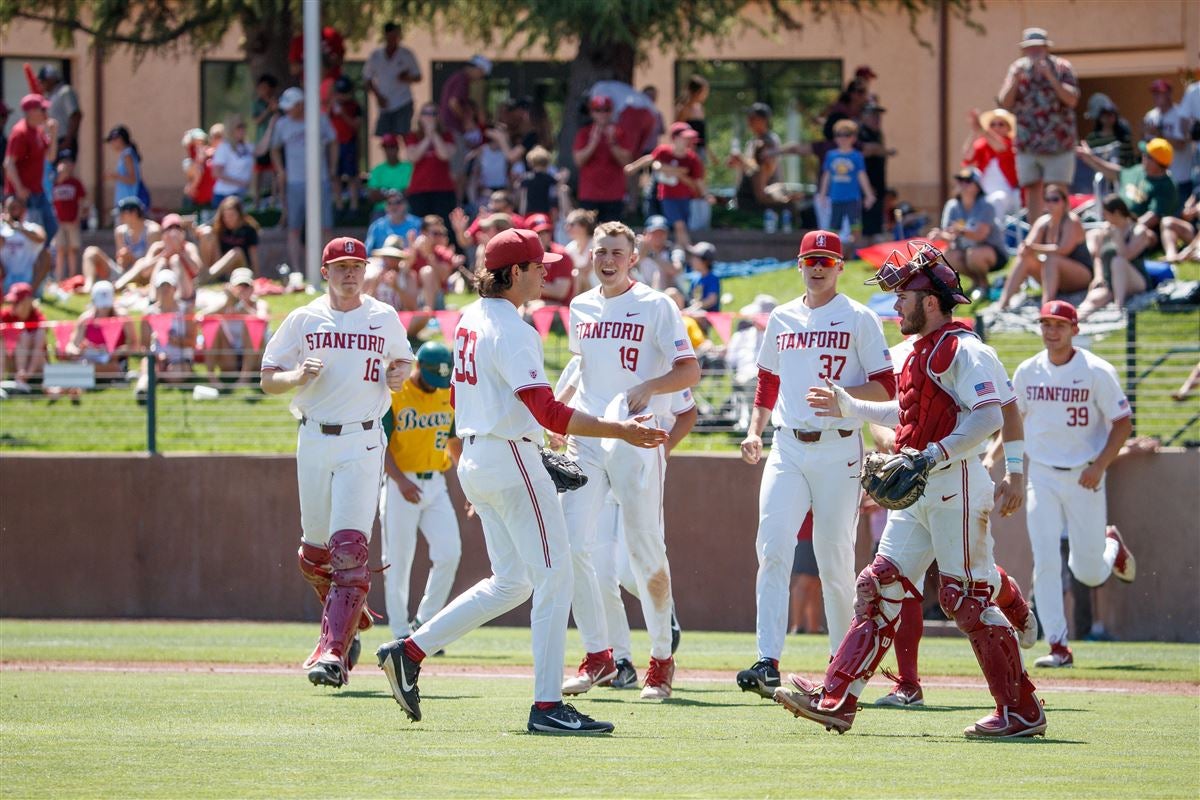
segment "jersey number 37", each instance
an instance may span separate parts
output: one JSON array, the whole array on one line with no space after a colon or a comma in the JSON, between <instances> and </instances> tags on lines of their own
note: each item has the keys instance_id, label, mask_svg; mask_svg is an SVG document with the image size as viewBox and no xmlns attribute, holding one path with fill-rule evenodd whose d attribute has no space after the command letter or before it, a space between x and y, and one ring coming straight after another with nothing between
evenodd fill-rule
<instances>
[{"instance_id":1,"label":"jersey number 37","mask_svg":"<svg viewBox=\"0 0 1200 800\"><path fill-rule=\"evenodd\" d=\"M455 340L456 344L456 351L454 381L475 385L478 379L475 355L477 343L477 335L475 331L459 328L456 332Z\"/></svg>"}]
</instances>

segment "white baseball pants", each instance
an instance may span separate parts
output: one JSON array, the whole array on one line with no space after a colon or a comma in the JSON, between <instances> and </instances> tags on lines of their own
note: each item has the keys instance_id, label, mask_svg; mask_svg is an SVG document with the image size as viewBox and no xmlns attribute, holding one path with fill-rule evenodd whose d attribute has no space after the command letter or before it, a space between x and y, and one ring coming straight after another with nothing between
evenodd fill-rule
<instances>
[{"instance_id":1,"label":"white baseball pants","mask_svg":"<svg viewBox=\"0 0 1200 800\"><path fill-rule=\"evenodd\" d=\"M564 667L566 629L570 608L573 574L565 524L553 484L543 465L537 446L531 442L482 437L466 437L458 471L459 481L481 520L493 575L475 584L430 619L411 637L425 653L436 652L492 619L518 606L533 593L531 625L535 702L560 702Z\"/></svg>"},{"instance_id":2,"label":"white baseball pants","mask_svg":"<svg viewBox=\"0 0 1200 800\"><path fill-rule=\"evenodd\" d=\"M809 443L798 441L790 428L778 428L764 471L759 496L760 515L756 544L759 565L756 582L757 623L756 628L759 658L780 659L786 635L791 572L798 533L810 508L813 513L813 545L821 582L831 653L835 651L850 626L853 614L855 576L854 552L860 495L859 475L863 451L862 437L857 432L843 439L836 431L826 432L820 441Z\"/></svg>"},{"instance_id":3,"label":"white baseball pants","mask_svg":"<svg viewBox=\"0 0 1200 800\"><path fill-rule=\"evenodd\" d=\"M385 445L382 427L376 424L372 429L347 432L337 436L322 434L315 425L307 424L299 426L296 458L303 542L325 548L333 532L345 529L361 531L369 541L377 509Z\"/></svg>"},{"instance_id":4,"label":"white baseball pants","mask_svg":"<svg viewBox=\"0 0 1200 800\"><path fill-rule=\"evenodd\" d=\"M1076 579L1088 586L1099 586L1109 577L1117 552L1117 545L1108 546L1106 539L1106 500L1104 479L1095 491L1083 488L1078 482L1083 468L1060 470L1031 461L1026 483L1027 501L1026 512L1027 524L1034 560L1033 591L1038 614L1047 642L1066 644L1069 628L1064 614L1060 542L1065 528L1069 541L1068 566Z\"/></svg>"},{"instance_id":5,"label":"white baseball pants","mask_svg":"<svg viewBox=\"0 0 1200 800\"><path fill-rule=\"evenodd\" d=\"M425 538L431 563L424 591L415 615L418 620L428 620L444 606L451 590L461 555L461 539L456 515L448 492L444 473L435 472L426 480L413 473L404 474L422 490L420 500L414 504L404 498L396 482L385 476L380 502L382 525L382 557L387 569L383 572L388 623L394 637L398 639L408 634L409 606L409 588L418 532Z\"/></svg>"},{"instance_id":6,"label":"white baseball pants","mask_svg":"<svg viewBox=\"0 0 1200 800\"><path fill-rule=\"evenodd\" d=\"M636 582L630 565L618 503L609 495L602 507L598 520L592 560L597 576L609 637L613 650L614 658L632 660L631 643L631 634L622 593L623 588L633 596L638 597Z\"/></svg>"},{"instance_id":7,"label":"white baseball pants","mask_svg":"<svg viewBox=\"0 0 1200 800\"><path fill-rule=\"evenodd\" d=\"M595 548L597 520L605 497L610 490L618 504L630 562L651 641L651 656L657 659L670 658L672 596L662 516L663 487L665 460L662 448L643 450L618 441L608 448L602 448L599 440L570 437L568 451L588 476L588 483L580 489L562 494L561 499L572 549L575 578L572 611L587 652L599 652L612 647L592 555Z\"/></svg>"}]
</instances>

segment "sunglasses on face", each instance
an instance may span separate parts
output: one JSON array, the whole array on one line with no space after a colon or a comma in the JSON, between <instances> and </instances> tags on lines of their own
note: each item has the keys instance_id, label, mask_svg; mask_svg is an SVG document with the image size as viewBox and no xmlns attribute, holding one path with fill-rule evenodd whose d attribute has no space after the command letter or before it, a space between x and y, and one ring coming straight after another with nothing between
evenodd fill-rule
<instances>
[{"instance_id":1,"label":"sunglasses on face","mask_svg":"<svg viewBox=\"0 0 1200 800\"><path fill-rule=\"evenodd\" d=\"M812 255L808 256L803 256L799 257L798 261L801 267L806 267L813 268L818 267L826 269L834 269L841 263L839 259L831 256L817 255Z\"/></svg>"},{"instance_id":2,"label":"sunglasses on face","mask_svg":"<svg viewBox=\"0 0 1200 800\"><path fill-rule=\"evenodd\" d=\"M430 109L431 110L424 110L421 112L421 116L436 116L438 111Z\"/></svg>"},{"instance_id":3,"label":"sunglasses on face","mask_svg":"<svg viewBox=\"0 0 1200 800\"><path fill-rule=\"evenodd\" d=\"M1044 197L1044 201L1048 203L1057 203L1062 202L1063 198L1061 195L1049 195Z\"/></svg>"},{"instance_id":4,"label":"sunglasses on face","mask_svg":"<svg viewBox=\"0 0 1200 800\"><path fill-rule=\"evenodd\" d=\"M1002 121L992 121L989 125L989 127L994 128L1002 128L1006 129L1009 127L1007 123Z\"/></svg>"},{"instance_id":5,"label":"sunglasses on face","mask_svg":"<svg viewBox=\"0 0 1200 800\"><path fill-rule=\"evenodd\" d=\"M967 177L955 177L956 183L963 184L969 184L973 182L971 178Z\"/></svg>"}]
</instances>

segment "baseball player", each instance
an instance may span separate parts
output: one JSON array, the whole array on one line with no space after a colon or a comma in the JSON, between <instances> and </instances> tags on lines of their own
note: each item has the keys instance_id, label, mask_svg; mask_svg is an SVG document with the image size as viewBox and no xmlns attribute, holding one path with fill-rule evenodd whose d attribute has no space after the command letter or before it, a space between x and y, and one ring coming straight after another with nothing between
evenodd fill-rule
<instances>
[{"instance_id":1,"label":"baseball player","mask_svg":"<svg viewBox=\"0 0 1200 800\"><path fill-rule=\"evenodd\" d=\"M741 445L742 458L751 465L761 460L763 430L769 418L776 428L774 443L764 469L759 495L760 517L755 547L759 562L756 585L758 661L736 675L739 687L770 699L780 683L778 665L786 637L790 579L797 533L811 508L813 515L813 547L820 576L831 652L850 626L854 596L854 548L860 492L858 477L864 448L858 424L819 415L804 401L808 388L829 379L845 387L854 397L884 402L896 394L891 358L878 315L837 291L837 281L845 265L839 235L818 229L804 235L797 258L805 283L805 294L771 311L758 357L759 375L749 430Z\"/></svg>"},{"instance_id":2,"label":"baseball player","mask_svg":"<svg viewBox=\"0 0 1200 800\"><path fill-rule=\"evenodd\" d=\"M400 390L392 393L390 410L382 421L388 446L383 465L388 476L381 497L383 560L390 567L383 572L389 626L396 639L419 627L421 620L430 618L445 605L461 555L461 544L457 518L448 493L444 473L460 459L462 442L454 435L454 411L449 397L453 358L449 348L440 342L428 341L416 353L416 366ZM432 563L415 619L409 624L409 585L418 529L425 538Z\"/></svg>"},{"instance_id":3,"label":"baseball player","mask_svg":"<svg viewBox=\"0 0 1200 800\"><path fill-rule=\"evenodd\" d=\"M983 459L984 469L990 474L992 462L1002 446L1008 456L1005 460L1006 472L995 492L995 504L1002 516L1010 516L1024 505L1024 487L1023 428L1011 382L1002 367L997 372L994 380L1001 404L1003 422L1000 433ZM875 705L903 707L924 705L918 667L920 641L923 635L923 598L917 594L902 600L894 644L897 667L895 675L883 669L883 674L894 681L895 686L889 693L876 700ZM1000 579L994 601L1016 630L1021 649L1029 649L1035 645L1038 633L1037 621L1015 580L1009 576L1000 565L995 565ZM881 452L894 452L895 434L894 430L871 424L873 436ZM892 348L893 361L899 373L912 350L916 336L911 336ZM914 587L920 589L921 579L918 575Z\"/></svg>"},{"instance_id":4,"label":"baseball player","mask_svg":"<svg viewBox=\"0 0 1200 800\"><path fill-rule=\"evenodd\" d=\"M969 638L997 709L963 731L969 737L1009 738L1045 734L1046 714L1022 665L1017 637L1010 622L991 599L1000 582L994 566L989 518L994 488L978 457L990 436L1002 426L1002 413L995 378L998 368L995 353L950 315L956 303L967 303L957 276L934 246L921 242L906 256L894 251L871 281L897 293L895 308L900 315L902 333L921 335L903 368L897 388L898 401L881 403L858 400L830 381L809 391L808 402L824 416L853 416L897 428L897 443L903 450L893 465L910 486L928 480L914 504L890 513L875 559L857 578L854 622L831 661L822 685L794 676L793 688L779 687L774 698L794 713L842 733L852 726L861 692L894 640L901 599L919 594L912 583L935 555L941 569L939 599L942 609Z\"/></svg>"},{"instance_id":5,"label":"baseball player","mask_svg":"<svg viewBox=\"0 0 1200 800\"><path fill-rule=\"evenodd\" d=\"M621 518L620 506L610 492L605 500L597 521L595 541L592 553L592 562L596 573L607 626L612 643L616 674L606 685L620 689L635 687L638 683L637 672L632 660L630 630L621 589L640 600L636 580L632 570ZM686 389L673 395L669 413L658 416L658 422L670 432L666 450L667 456L691 430L699 416L691 389ZM580 358L576 355L566 365L555 388L557 399L569 405L575 404ZM673 656L678 647L682 632L672 609L672 624L671 652Z\"/></svg>"},{"instance_id":6,"label":"baseball player","mask_svg":"<svg viewBox=\"0 0 1200 800\"><path fill-rule=\"evenodd\" d=\"M576 675L563 683L563 694L578 695L617 676L597 575L591 557L595 545L596 523L606 494L611 491L620 508L623 530L651 644L650 659L641 698L661 701L671 696L674 664L671 648L672 596L662 517L665 452L640 450L571 436L567 452L590 478L583 488L560 496L571 542L575 583L572 611L586 651ZM629 273L638 260L635 234L621 222L604 222L595 229L591 258L600 285L571 300L568 348L581 357L577 405L584 412L622 417L646 411L658 417L669 413L672 395L696 384L701 371L677 307L669 297L633 279Z\"/></svg>"},{"instance_id":7,"label":"baseball player","mask_svg":"<svg viewBox=\"0 0 1200 800\"><path fill-rule=\"evenodd\" d=\"M388 406L389 390L400 390L413 357L402 323L392 308L360 292L365 276L367 254L363 242L347 236L331 240L323 249L321 273L328 282L328 293L291 312L267 345L262 361L261 386L270 395L299 388L289 407L299 421L297 462L302 532L299 569L323 603L322 631L316 647L304 665L311 683L339 687L348 682L350 670L357 657L356 632L371 627L371 615L365 604L371 578L367 566L368 544L376 511L385 446L380 420Z\"/></svg>"},{"instance_id":8,"label":"baseball player","mask_svg":"<svg viewBox=\"0 0 1200 800\"><path fill-rule=\"evenodd\" d=\"M573 575L566 526L551 479L543 467L538 448L546 430L577 436L614 437L639 447L654 449L666 442L667 432L642 425L648 415L620 421L603 420L555 401L545 374L540 336L520 318L519 306L540 296L547 264L562 256L545 253L535 232L512 228L493 237L485 247L484 263L476 268L475 279L481 299L465 309L454 334L454 388L457 432L464 445L457 472L464 492L481 519L493 575L461 594L409 637L382 645L376 652L396 700L413 722L421 719L418 681L422 659L490 620L518 606L533 593L531 625L535 680L534 699L527 726L532 733L611 733L613 724L595 720L562 702L561 683Z\"/></svg>"},{"instance_id":9,"label":"baseball player","mask_svg":"<svg viewBox=\"0 0 1200 800\"><path fill-rule=\"evenodd\" d=\"M1070 546L1068 565L1076 578L1087 586L1099 586L1112 574L1125 583L1135 580L1136 562L1115 526L1106 525L1105 472L1132 431L1131 410L1112 365L1087 350L1072 347L1072 338L1078 331L1077 310L1068 302L1057 300L1042 305L1040 320L1044 350L1023 362L1014 373L1015 390L1028 436L1029 473L1027 489L1027 524L1034 557L1034 598L1051 652L1033 662L1040 667L1072 667L1073 655L1067 644L1067 624L1063 609L1060 538L1065 527Z\"/></svg>"}]
</instances>

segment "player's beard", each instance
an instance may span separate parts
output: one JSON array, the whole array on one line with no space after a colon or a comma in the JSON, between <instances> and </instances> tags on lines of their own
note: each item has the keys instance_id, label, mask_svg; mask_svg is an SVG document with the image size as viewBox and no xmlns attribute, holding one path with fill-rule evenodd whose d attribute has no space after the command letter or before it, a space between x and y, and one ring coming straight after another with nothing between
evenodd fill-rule
<instances>
[{"instance_id":1,"label":"player's beard","mask_svg":"<svg viewBox=\"0 0 1200 800\"><path fill-rule=\"evenodd\" d=\"M900 324L901 333L905 335L918 334L922 332L927 322L927 318L924 310L923 303L918 302L909 316L902 316Z\"/></svg>"}]
</instances>

